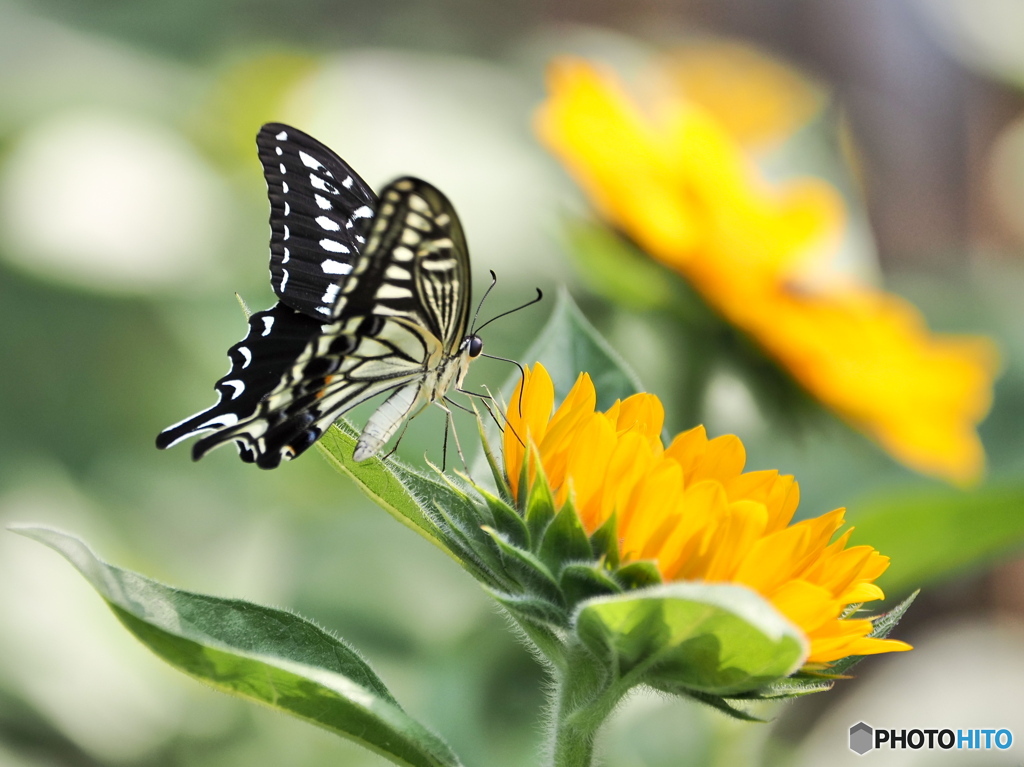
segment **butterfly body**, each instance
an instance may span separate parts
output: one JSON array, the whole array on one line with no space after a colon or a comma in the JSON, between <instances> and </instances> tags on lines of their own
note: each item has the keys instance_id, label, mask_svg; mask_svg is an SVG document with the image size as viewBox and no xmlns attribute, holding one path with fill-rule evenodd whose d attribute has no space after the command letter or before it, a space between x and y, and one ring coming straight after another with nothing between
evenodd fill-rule
<instances>
[{"instance_id":1,"label":"butterfly body","mask_svg":"<svg viewBox=\"0 0 1024 767\"><path fill-rule=\"evenodd\" d=\"M304 452L341 415L376 395L391 393L368 419L353 456L358 461L374 456L399 428L428 404L441 404L450 389L461 386L470 362L483 349L479 338L469 333L470 269L467 244L456 213L443 194L426 182L408 176L390 183L378 198L348 165L317 141L289 126L270 124L261 129L257 141L271 200L271 284L281 301L273 308L250 316L248 335L228 351L232 370L214 385L221 397L216 405L160 433L156 444L163 449L196 434L212 431L193 445L194 459L227 442L235 442L243 459L269 469Z\"/></svg>"}]
</instances>

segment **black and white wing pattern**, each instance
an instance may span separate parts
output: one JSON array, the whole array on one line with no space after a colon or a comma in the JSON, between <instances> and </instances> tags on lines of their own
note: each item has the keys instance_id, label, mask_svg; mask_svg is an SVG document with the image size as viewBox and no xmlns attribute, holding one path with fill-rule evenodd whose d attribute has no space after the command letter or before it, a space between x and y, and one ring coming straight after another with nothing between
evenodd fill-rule
<instances>
[{"instance_id":1,"label":"black and white wing pattern","mask_svg":"<svg viewBox=\"0 0 1024 767\"><path fill-rule=\"evenodd\" d=\"M352 168L326 146L298 129L279 123L263 125L257 136L258 151L267 184L271 210L270 272L272 288L283 303L304 314L321 319L330 317L339 281L349 274L364 243L377 203L376 195Z\"/></svg>"},{"instance_id":2,"label":"black and white wing pattern","mask_svg":"<svg viewBox=\"0 0 1024 767\"><path fill-rule=\"evenodd\" d=\"M470 267L465 238L452 205L437 189L418 179L402 178L384 188L367 240L350 273L338 281L330 308L331 317L322 324L281 304L251 317L249 335L229 351L233 369L216 384L221 397L217 405L161 433L157 446L166 447L201 431L213 431L193 445L194 459L227 442L236 442L243 459L269 469L304 452L343 413L380 393L392 392L369 419L357 443L354 458L359 461L376 454L401 425L428 404L441 400L451 387L460 385L470 362L483 348L477 336L467 336L470 296ZM259 384L249 379L249 369L266 371ZM277 332L287 333L289 340L278 343ZM277 376L272 387L265 383Z\"/></svg>"},{"instance_id":3,"label":"black and white wing pattern","mask_svg":"<svg viewBox=\"0 0 1024 767\"><path fill-rule=\"evenodd\" d=\"M214 406L166 429L157 436L157 448L166 449L188 438L205 432L229 427L255 412L261 402L280 382L284 371L289 370L308 344L321 333L321 323L279 302L272 309L252 314L248 321L249 329L244 339L230 348L228 352L231 368L214 386L220 398ZM239 446L242 460L253 462L256 456L240 442Z\"/></svg>"}]
</instances>

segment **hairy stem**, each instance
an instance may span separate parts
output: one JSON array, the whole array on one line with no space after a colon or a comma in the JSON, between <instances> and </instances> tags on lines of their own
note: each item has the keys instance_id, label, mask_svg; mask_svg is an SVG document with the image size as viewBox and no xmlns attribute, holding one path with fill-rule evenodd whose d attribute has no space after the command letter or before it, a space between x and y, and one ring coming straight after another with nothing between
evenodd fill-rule
<instances>
[{"instance_id":1,"label":"hairy stem","mask_svg":"<svg viewBox=\"0 0 1024 767\"><path fill-rule=\"evenodd\" d=\"M593 761L594 743L597 732L625 692L610 679L604 667L585 648L578 646L568 648L566 663L556 682L552 699L548 749L551 767L591 767Z\"/></svg>"}]
</instances>

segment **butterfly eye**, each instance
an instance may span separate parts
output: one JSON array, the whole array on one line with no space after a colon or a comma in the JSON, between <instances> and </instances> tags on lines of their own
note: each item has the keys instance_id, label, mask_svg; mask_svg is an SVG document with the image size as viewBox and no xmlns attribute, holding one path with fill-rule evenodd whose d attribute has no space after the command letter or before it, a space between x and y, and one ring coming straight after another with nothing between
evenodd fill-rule
<instances>
[{"instance_id":1,"label":"butterfly eye","mask_svg":"<svg viewBox=\"0 0 1024 767\"><path fill-rule=\"evenodd\" d=\"M482 353L483 345L483 341L479 336L471 335L468 339L468 353L470 358L474 359Z\"/></svg>"}]
</instances>

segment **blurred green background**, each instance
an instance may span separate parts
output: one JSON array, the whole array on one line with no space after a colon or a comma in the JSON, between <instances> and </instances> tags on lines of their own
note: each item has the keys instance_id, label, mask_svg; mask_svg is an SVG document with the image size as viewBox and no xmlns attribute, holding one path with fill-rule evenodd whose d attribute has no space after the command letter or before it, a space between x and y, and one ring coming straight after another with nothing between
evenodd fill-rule
<instances>
[{"instance_id":1,"label":"blurred green background","mask_svg":"<svg viewBox=\"0 0 1024 767\"><path fill-rule=\"evenodd\" d=\"M399 174L420 175L441 187L459 209L472 249L478 296L490 268L500 277L485 316L566 283L588 315L667 405L672 434L694 424L680 422L679 372L660 342L656 319L607 304L575 276L562 225L587 208L580 194L531 134L531 113L543 96L543 67L554 54L580 52L627 69L650 54L710 33L757 45L790 61L828 93L825 116L764 159L773 174L818 173L848 190L855 255L866 271L882 269L887 287L915 301L936 330L991 334L1005 358L992 413L980 429L991 463L985 485L965 493L913 474L837 421L792 434L772 426L740 379L722 376L701 409L710 433L736 432L747 444L750 469L777 468L800 480L804 516L847 505L852 523L882 514L877 547L908 562L926 539L932 559L892 569L889 596L896 599L923 582L927 590L895 635L918 646L911 655L870 660L835 691L770 712L771 726L737 725L700 708L645 695L629 700L603 737L608 765L813 764L849 758L845 730L859 719L884 727L1007 727L1024 740L1024 562L1015 561L1024 493L1024 268L1024 8L991 0L854 0L817 4L789 0L594 2L433 2L0 0L0 520L49 523L83 536L108 560L185 588L293 608L356 644L410 712L443 734L468 764L519 765L536 762L541 675L481 590L452 563L370 503L313 453L274 472L259 472L224 449L193 465L185 447L160 454L152 445L158 430L212 403L228 349L246 328L232 291L260 310L273 302L267 279L267 202L253 137L264 121L291 122L337 150L376 188ZM379 765L383 760L311 727L210 692L162 665L132 640L72 569L38 544L0 535L0 765ZM488 327L487 350L519 358L551 309L549 303ZM440 460L441 413L417 418L399 450L409 461ZM473 386L505 382L509 366L480 360L469 375ZM972 756L971 764L1006 764L1011 753ZM979 542L964 520L989 534Z\"/></svg>"}]
</instances>

